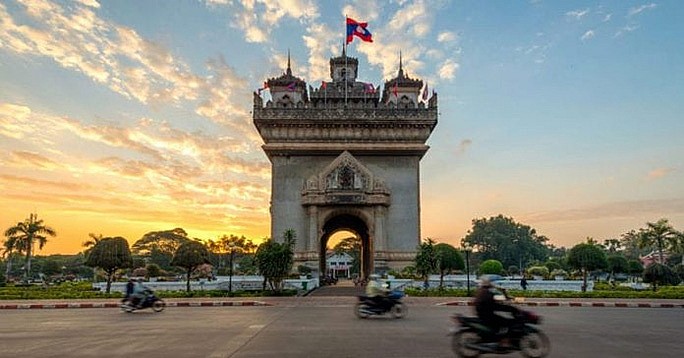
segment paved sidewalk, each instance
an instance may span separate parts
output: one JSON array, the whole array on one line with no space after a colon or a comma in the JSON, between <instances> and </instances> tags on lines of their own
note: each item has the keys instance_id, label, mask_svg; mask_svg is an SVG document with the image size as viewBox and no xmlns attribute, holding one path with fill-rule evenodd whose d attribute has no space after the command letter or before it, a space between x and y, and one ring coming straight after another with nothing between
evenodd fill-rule
<instances>
[{"instance_id":1,"label":"paved sidewalk","mask_svg":"<svg viewBox=\"0 0 684 358\"><path fill-rule=\"evenodd\" d=\"M247 298L172 298L164 299L168 307L216 307L245 306L279 306L283 307L312 306L326 307L351 306L356 303L356 298L347 296L331 296L327 297L308 296L304 297L269 297ZM628 308L684 308L684 300L646 299L588 299L572 298L568 299L538 298L525 298L519 305L543 307L605 307ZM118 299L92 299L88 300L16 300L0 301L0 310L15 309L62 309L85 308L118 308L120 304ZM472 306L472 300L462 297L405 297L404 302L411 306Z\"/></svg>"}]
</instances>

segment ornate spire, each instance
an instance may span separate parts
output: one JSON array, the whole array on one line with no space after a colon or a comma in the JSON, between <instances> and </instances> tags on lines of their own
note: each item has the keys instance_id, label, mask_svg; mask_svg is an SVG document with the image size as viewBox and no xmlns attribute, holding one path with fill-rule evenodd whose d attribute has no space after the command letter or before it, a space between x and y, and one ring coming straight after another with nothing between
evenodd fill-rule
<instances>
[{"instance_id":1,"label":"ornate spire","mask_svg":"<svg viewBox=\"0 0 684 358\"><path fill-rule=\"evenodd\" d=\"M343 42L342 52L342 56L343 58L346 57L346 45L345 47Z\"/></svg>"},{"instance_id":2,"label":"ornate spire","mask_svg":"<svg viewBox=\"0 0 684 358\"><path fill-rule=\"evenodd\" d=\"M290 76L292 75L291 67L290 62L290 51L288 48L288 56L287 67L286 74Z\"/></svg>"},{"instance_id":3,"label":"ornate spire","mask_svg":"<svg viewBox=\"0 0 684 358\"><path fill-rule=\"evenodd\" d=\"M398 77L404 77L403 71L403 67L402 54L400 50L400 59L399 70Z\"/></svg>"}]
</instances>

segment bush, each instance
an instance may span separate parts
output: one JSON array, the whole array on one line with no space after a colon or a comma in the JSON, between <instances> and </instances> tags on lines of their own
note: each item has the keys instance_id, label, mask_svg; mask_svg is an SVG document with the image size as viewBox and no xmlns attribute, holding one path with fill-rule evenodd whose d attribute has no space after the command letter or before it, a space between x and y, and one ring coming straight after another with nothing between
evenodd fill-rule
<instances>
[{"instance_id":1,"label":"bush","mask_svg":"<svg viewBox=\"0 0 684 358\"><path fill-rule=\"evenodd\" d=\"M159 265L152 263L151 263L146 266L147 273L147 277L156 277L161 276L162 272L162 271Z\"/></svg>"},{"instance_id":2,"label":"bush","mask_svg":"<svg viewBox=\"0 0 684 358\"><path fill-rule=\"evenodd\" d=\"M503 265L500 261L492 259L483 262L479 267L478 273L483 275L486 274L494 274L499 275L503 273L504 269L503 270Z\"/></svg>"},{"instance_id":3,"label":"bush","mask_svg":"<svg viewBox=\"0 0 684 358\"><path fill-rule=\"evenodd\" d=\"M654 291L656 291L658 286L678 285L681 281L678 275L671 269L667 266L662 264L657 263L653 263L647 267L644 271L643 276L643 281L647 283L651 283Z\"/></svg>"},{"instance_id":4,"label":"bush","mask_svg":"<svg viewBox=\"0 0 684 358\"><path fill-rule=\"evenodd\" d=\"M298 265L297 270L300 275L307 275L311 273L312 271L313 270L309 267L305 265Z\"/></svg>"},{"instance_id":5,"label":"bush","mask_svg":"<svg viewBox=\"0 0 684 358\"><path fill-rule=\"evenodd\" d=\"M545 278L549 276L549 269L545 266L534 266L529 268L528 268L527 272L529 275L536 276L540 276L544 278Z\"/></svg>"},{"instance_id":6,"label":"bush","mask_svg":"<svg viewBox=\"0 0 684 358\"><path fill-rule=\"evenodd\" d=\"M554 277L558 276L567 277L568 275L567 271L566 271L562 269L555 269L550 273L550 277Z\"/></svg>"}]
</instances>

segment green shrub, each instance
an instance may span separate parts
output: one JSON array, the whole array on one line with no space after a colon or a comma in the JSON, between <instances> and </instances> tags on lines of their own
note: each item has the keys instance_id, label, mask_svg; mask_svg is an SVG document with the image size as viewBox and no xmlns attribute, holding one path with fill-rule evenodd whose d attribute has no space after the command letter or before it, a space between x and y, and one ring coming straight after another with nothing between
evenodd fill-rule
<instances>
[{"instance_id":1,"label":"green shrub","mask_svg":"<svg viewBox=\"0 0 684 358\"><path fill-rule=\"evenodd\" d=\"M538 276L545 278L549 276L549 269L545 266L534 266L527 269L527 272L529 275Z\"/></svg>"},{"instance_id":2,"label":"green shrub","mask_svg":"<svg viewBox=\"0 0 684 358\"><path fill-rule=\"evenodd\" d=\"M494 274L498 275L502 274L504 270L503 265L500 261L492 259L484 261L481 265L480 265L478 270L479 274Z\"/></svg>"}]
</instances>

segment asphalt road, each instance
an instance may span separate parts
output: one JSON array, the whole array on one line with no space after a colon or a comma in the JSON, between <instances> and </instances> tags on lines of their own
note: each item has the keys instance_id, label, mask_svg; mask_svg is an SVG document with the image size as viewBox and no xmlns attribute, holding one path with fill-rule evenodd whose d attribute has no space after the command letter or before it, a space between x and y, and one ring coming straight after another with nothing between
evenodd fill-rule
<instances>
[{"instance_id":1,"label":"asphalt road","mask_svg":"<svg viewBox=\"0 0 684 358\"><path fill-rule=\"evenodd\" d=\"M161 313L154 313L148 310L127 314L114 309L13 310L0 312L0 357L142 357L146 358L197 357L290 357L294 358L311 357L453 357L447 332L451 324L449 317L456 312L469 313L472 308L425 305L410 306L405 319L376 318L361 320L354 316L351 304L320 306L224 307L172 307ZM551 357L680 357L684 348L684 310L680 308L643 308L539 307L534 310L544 317L542 327L550 337L552 346Z\"/></svg>"}]
</instances>

